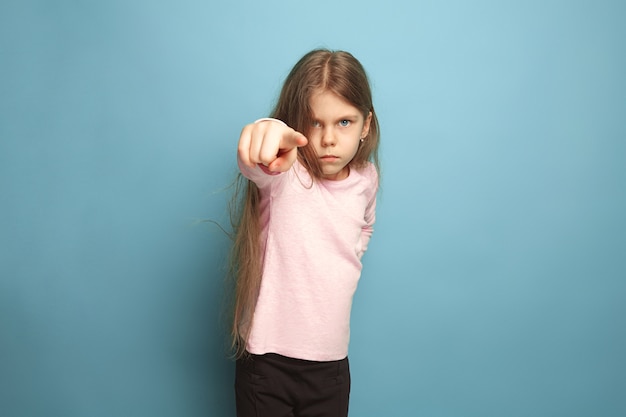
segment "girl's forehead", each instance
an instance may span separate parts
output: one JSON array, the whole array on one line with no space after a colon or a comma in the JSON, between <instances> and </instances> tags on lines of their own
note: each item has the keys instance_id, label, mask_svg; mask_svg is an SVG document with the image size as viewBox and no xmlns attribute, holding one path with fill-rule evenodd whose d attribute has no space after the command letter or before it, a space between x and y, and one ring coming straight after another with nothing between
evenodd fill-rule
<instances>
[{"instance_id":1,"label":"girl's forehead","mask_svg":"<svg viewBox=\"0 0 626 417\"><path fill-rule=\"evenodd\" d=\"M347 100L335 93L329 90L318 90L313 93L310 98L310 107L313 115L317 117L328 116L346 116L350 114L359 115L360 113L359 109Z\"/></svg>"}]
</instances>

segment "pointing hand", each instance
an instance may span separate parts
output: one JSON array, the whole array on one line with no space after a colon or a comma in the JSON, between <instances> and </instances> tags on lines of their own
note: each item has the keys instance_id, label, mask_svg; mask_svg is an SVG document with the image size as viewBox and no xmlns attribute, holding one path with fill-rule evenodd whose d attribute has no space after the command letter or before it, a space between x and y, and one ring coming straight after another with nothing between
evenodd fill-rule
<instances>
[{"instance_id":1,"label":"pointing hand","mask_svg":"<svg viewBox=\"0 0 626 417\"><path fill-rule=\"evenodd\" d=\"M297 148L307 145L308 141L303 134L277 121L268 120L264 120L259 122L247 125L243 129L240 136L238 150L238 154L241 161L248 166L253 167L257 164L264 164L270 171L279 172L284 172L290 169L297 157Z\"/></svg>"}]
</instances>

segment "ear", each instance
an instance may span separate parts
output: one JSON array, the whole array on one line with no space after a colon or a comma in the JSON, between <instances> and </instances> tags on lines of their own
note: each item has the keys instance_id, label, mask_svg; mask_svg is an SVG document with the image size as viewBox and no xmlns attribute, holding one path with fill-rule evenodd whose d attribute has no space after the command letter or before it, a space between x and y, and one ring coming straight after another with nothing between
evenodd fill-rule
<instances>
[{"instance_id":1,"label":"ear","mask_svg":"<svg viewBox=\"0 0 626 417\"><path fill-rule=\"evenodd\" d=\"M372 112L370 111L364 121L363 130L362 128L361 136L359 137L363 138L367 137L368 133L369 135L370 126L372 118Z\"/></svg>"}]
</instances>

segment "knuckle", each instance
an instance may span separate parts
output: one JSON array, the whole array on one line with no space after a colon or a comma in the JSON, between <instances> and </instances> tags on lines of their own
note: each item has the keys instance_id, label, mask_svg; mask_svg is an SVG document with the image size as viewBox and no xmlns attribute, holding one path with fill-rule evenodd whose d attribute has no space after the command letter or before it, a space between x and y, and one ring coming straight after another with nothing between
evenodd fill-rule
<instances>
[{"instance_id":1,"label":"knuckle","mask_svg":"<svg viewBox=\"0 0 626 417\"><path fill-rule=\"evenodd\" d=\"M262 150L259 156L259 159L264 163L269 163L276 159L276 153L263 149L265 150Z\"/></svg>"}]
</instances>

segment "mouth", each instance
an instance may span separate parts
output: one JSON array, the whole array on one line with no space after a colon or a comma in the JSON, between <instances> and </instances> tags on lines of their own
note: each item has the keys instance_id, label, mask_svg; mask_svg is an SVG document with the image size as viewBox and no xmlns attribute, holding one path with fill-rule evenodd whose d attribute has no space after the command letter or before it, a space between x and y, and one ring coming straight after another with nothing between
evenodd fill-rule
<instances>
[{"instance_id":1,"label":"mouth","mask_svg":"<svg viewBox=\"0 0 626 417\"><path fill-rule=\"evenodd\" d=\"M327 162L333 162L340 159L338 157L334 155L325 155L319 158L322 159L320 160Z\"/></svg>"}]
</instances>

